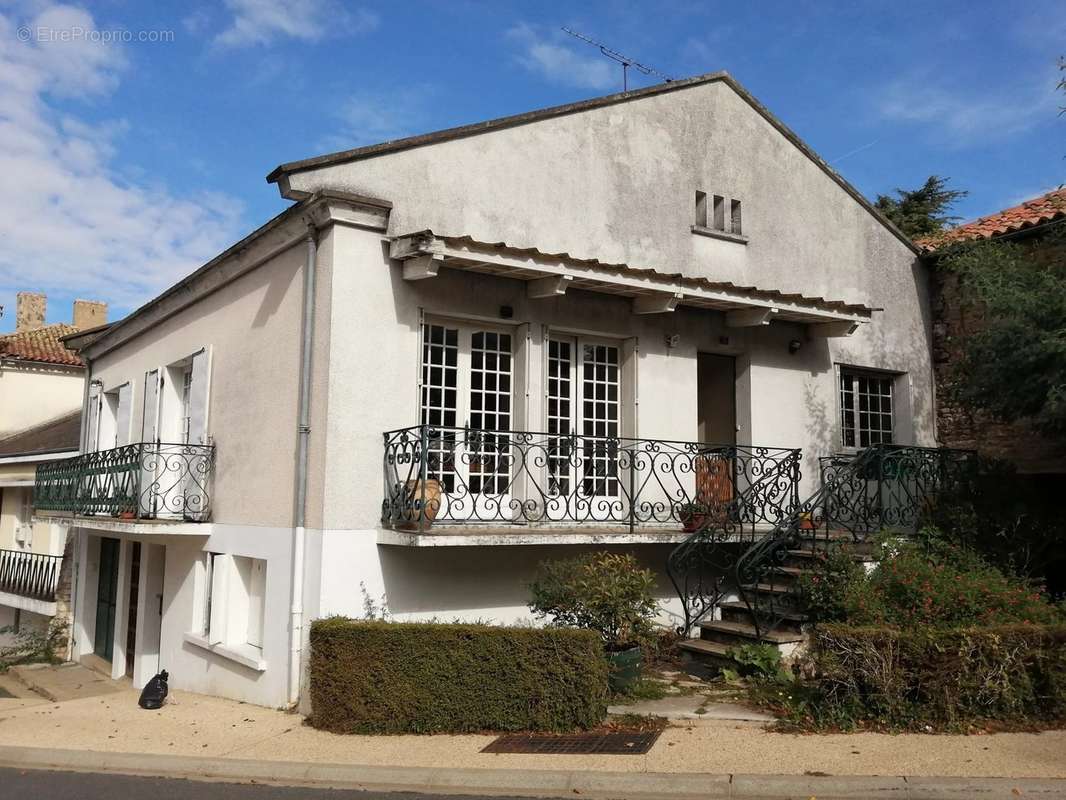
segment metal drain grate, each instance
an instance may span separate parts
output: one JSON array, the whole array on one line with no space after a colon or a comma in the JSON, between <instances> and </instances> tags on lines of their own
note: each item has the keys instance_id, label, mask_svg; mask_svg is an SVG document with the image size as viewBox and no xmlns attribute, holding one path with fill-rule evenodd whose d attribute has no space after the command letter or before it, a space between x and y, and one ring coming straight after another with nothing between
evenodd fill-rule
<instances>
[{"instance_id":1,"label":"metal drain grate","mask_svg":"<svg viewBox=\"0 0 1066 800\"><path fill-rule=\"evenodd\" d=\"M509 734L501 736L480 751L486 753L540 754L609 754L630 755L647 753L658 739L661 731L642 732L614 732L603 734L570 734L562 735L540 734Z\"/></svg>"}]
</instances>

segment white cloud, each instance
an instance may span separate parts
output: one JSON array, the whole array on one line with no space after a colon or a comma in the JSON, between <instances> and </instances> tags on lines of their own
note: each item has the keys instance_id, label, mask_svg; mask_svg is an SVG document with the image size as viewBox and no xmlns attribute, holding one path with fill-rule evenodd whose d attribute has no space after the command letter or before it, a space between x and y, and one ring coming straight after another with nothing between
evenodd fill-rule
<instances>
[{"instance_id":1,"label":"white cloud","mask_svg":"<svg viewBox=\"0 0 1066 800\"><path fill-rule=\"evenodd\" d=\"M507 36L516 42L521 50L517 59L520 64L530 71L554 82L577 87L600 90L621 89L621 66L589 48L590 55L583 55L566 43L561 34L554 32L549 36L529 24L522 23L508 30Z\"/></svg>"},{"instance_id":2,"label":"white cloud","mask_svg":"<svg viewBox=\"0 0 1066 800\"><path fill-rule=\"evenodd\" d=\"M128 126L123 120L91 124L73 113L59 114L51 102L59 96L91 101L105 96L116 87L127 60L119 46L97 42L19 40L18 27L91 30L97 28L88 12L67 6L50 6L30 19L19 19L15 10L0 14L0 170L7 188L0 196L0 291L51 289L109 301L120 309L140 304L223 249L238 233L243 209L237 201L217 194L185 198L173 195L163 184L130 178L131 170L119 170L118 145Z\"/></svg>"},{"instance_id":3,"label":"white cloud","mask_svg":"<svg viewBox=\"0 0 1066 800\"><path fill-rule=\"evenodd\" d=\"M233 15L232 23L215 38L215 44L225 47L237 47L268 44L278 38L292 38L304 41L317 41L329 35L338 35L342 33L363 33L375 29L379 23L379 16L365 9L352 9L332 0L226 0L226 5Z\"/></svg>"},{"instance_id":4,"label":"white cloud","mask_svg":"<svg viewBox=\"0 0 1066 800\"><path fill-rule=\"evenodd\" d=\"M932 84L926 80L915 79L893 81L880 94L878 111L884 119L926 126L935 138L957 146L965 146L983 141L1000 141L1025 132L1041 123L1055 119L1057 100L1052 82L1046 81L1038 85L998 89L983 84L974 88L952 89Z\"/></svg>"},{"instance_id":5,"label":"white cloud","mask_svg":"<svg viewBox=\"0 0 1066 800\"><path fill-rule=\"evenodd\" d=\"M429 90L424 87L415 87L382 93L364 92L351 96L342 103L336 115L339 122L339 129L319 141L318 146L324 151L339 151L410 136L418 132L425 120L425 103Z\"/></svg>"}]
</instances>

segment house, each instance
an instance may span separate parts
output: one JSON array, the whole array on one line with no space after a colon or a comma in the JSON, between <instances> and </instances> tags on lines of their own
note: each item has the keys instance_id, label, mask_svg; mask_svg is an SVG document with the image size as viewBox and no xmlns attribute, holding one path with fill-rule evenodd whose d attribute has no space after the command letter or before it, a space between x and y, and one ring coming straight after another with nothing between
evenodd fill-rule
<instances>
[{"instance_id":1,"label":"house","mask_svg":"<svg viewBox=\"0 0 1066 800\"><path fill-rule=\"evenodd\" d=\"M529 619L527 583L540 561L596 548L628 549L658 573L665 623L689 618L664 568L689 516L707 515L743 492L746 510L728 525L755 536L819 485L820 457L884 442L935 443L928 275L915 247L860 194L726 73L717 73L281 165L267 177L293 205L171 288L103 331L67 337L88 365L90 379L80 458L38 471L39 513L78 532L74 656L109 660L112 675L131 674L138 684L165 667L174 687L276 706L299 701L309 620L329 614L363 615L383 606L394 619L473 618L508 623Z\"/></svg>"},{"instance_id":2,"label":"house","mask_svg":"<svg viewBox=\"0 0 1066 800\"><path fill-rule=\"evenodd\" d=\"M932 269L933 352L937 389L937 426L939 439L945 446L974 449L987 456L1004 459L1013 463L1020 473L1046 486L1048 493L1056 491L1066 473L1066 450L1052 438L1039 434L1024 422L1008 423L995 420L985 413L965 407L953 395L951 369L959 360L967 336L981 328L981 305L970 302L956 275L944 270ZM1061 254L1066 228L1066 188L1060 188L1018 205L958 226L937 237L920 242L934 265L938 250L958 242L980 240L1008 241L1027 248L1036 262Z\"/></svg>"},{"instance_id":3,"label":"house","mask_svg":"<svg viewBox=\"0 0 1066 800\"><path fill-rule=\"evenodd\" d=\"M37 464L78 455L85 369L82 359L65 347L61 338L80 329L97 328L106 321L106 304L75 300L71 324L45 324L46 295L21 291L17 296L15 332L0 336L0 630L0 645L10 645L28 630L46 630L52 618L67 626L70 621L70 559L64 559L67 536L66 528L46 520L33 520L33 490Z\"/></svg>"}]
</instances>

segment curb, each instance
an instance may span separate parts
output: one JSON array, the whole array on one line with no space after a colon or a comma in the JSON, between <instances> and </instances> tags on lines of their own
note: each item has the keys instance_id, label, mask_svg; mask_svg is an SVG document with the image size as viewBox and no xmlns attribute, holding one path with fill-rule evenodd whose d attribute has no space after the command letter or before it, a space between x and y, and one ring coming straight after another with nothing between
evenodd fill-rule
<instances>
[{"instance_id":1,"label":"curb","mask_svg":"<svg viewBox=\"0 0 1066 800\"><path fill-rule=\"evenodd\" d=\"M257 760L0 746L0 767L110 773L141 776L389 792L536 797L564 797L625 798L629 800L743 800L782 800L813 797L819 800L950 800L1040 798L1044 800L1066 800L1066 779L763 775L492 769L431 768L264 761Z\"/></svg>"}]
</instances>

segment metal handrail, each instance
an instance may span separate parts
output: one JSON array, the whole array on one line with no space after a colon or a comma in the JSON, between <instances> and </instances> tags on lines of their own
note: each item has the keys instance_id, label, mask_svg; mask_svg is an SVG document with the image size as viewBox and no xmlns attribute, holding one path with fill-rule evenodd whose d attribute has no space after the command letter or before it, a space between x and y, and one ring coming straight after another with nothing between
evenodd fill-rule
<instances>
[{"instance_id":1,"label":"metal handrail","mask_svg":"<svg viewBox=\"0 0 1066 800\"><path fill-rule=\"evenodd\" d=\"M420 425L384 433L382 522L386 527L425 530L431 525L596 525L635 528L699 525L707 517L726 517L736 531L770 525L794 502L800 451L788 448L726 445L684 441L522 431L494 431Z\"/></svg>"},{"instance_id":2,"label":"metal handrail","mask_svg":"<svg viewBox=\"0 0 1066 800\"><path fill-rule=\"evenodd\" d=\"M136 443L106 450L84 453L73 458L43 463L37 466L33 498L35 510L47 512L63 512L81 516L109 516L128 519L176 518L192 521L207 521L211 513L211 482L214 465L214 446L170 443Z\"/></svg>"},{"instance_id":3,"label":"metal handrail","mask_svg":"<svg viewBox=\"0 0 1066 800\"><path fill-rule=\"evenodd\" d=\"M975 451L888 444L877 444L853 454L820 458L822 471L820 488L737 558L732 573L741 600L747 605L758 635L773 629L792 613L801 612L798 583L781 570L791 551L825 552L842 543L860 543L876 532L887 531L903 534L915 533L928 519L940 495L961 489L972 477L976 464Z\"/></svg>"},{"instance_id":4,"label":"metal handrail","mask_svg":"<svg viewBox=\"0 0 1066 800\"><path fill-rule=\"evenodd\" d=\"M34 553L29 551L0 549L0 591L47 602L54 601L59 579L63 556Z\"/></svg>"}]
</instances>

